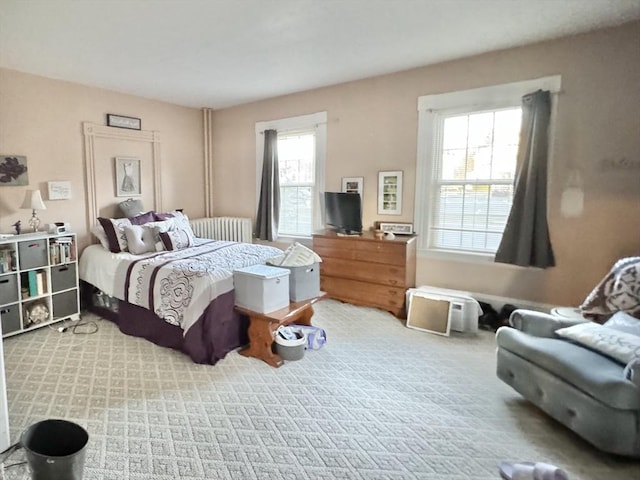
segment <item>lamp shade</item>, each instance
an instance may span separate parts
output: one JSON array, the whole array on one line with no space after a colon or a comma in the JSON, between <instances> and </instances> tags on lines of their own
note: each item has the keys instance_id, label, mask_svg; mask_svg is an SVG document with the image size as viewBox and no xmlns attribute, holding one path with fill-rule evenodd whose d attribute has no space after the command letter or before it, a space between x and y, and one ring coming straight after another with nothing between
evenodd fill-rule
<instances>
[{"instance_id":1,"label":"lamp shade","mask_svg":"<svg viewBox=\"0 0 640 480\"><path fill-rule=\"evenodd\" d=\"M25 198L21 207L21 208L25 209L38 210L45 210L46 208L45 204L44 204L39 190L27 190L25 194Z\"/></svg>"}]
</instances>

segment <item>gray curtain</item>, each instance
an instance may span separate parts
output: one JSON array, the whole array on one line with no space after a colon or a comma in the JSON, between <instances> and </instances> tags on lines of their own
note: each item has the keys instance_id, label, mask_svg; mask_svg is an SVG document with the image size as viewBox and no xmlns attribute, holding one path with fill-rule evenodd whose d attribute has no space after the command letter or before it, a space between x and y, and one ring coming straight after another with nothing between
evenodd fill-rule
<instances>
[{"instance_id":1,"label":"gray curtain","mask_svg":"<svg viewBox=\"0 0 640 480\"><path fill-rule=\"evenodd\" d=\"M495 262L542 268L554 266L555 260L550 240L547 219L547 198L548 140L551 109L551 100L549 91L539 90L523 97L522 110L522 122L516 172L513 203L501 242L495 256Z\"/></svg>"},{"instance_id":2,"label":"gray curtain","mask_svg":"<svg viewBox=\"0 0 640 480\"><path fill-rule=\"evenodd\" d=\"M279 171L277 149L277 130L264 130L264 152L262 173L261 188L257 215L256 230L256 235L258 239L273 241L277 240L280 202L279 177Z\"/></svg>"}]
</instances>

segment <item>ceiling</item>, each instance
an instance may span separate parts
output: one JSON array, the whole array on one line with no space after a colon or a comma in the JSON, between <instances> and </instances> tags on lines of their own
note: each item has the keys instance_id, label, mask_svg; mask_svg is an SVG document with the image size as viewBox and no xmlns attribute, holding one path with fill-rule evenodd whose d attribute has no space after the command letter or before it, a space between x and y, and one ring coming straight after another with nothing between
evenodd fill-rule
<instances>
[{"instance_id":1,"label":"ceiling","mask_svg":"<svg viewBox=\"0 0 640 480\"><path fill-rule=\"evenodd\" d=\"M640 0L83 0L0 0L0 66L7 68L193 107L222 108L281 95L402 70L616 25L640 18Z\"/></svg>"}]
</instances>

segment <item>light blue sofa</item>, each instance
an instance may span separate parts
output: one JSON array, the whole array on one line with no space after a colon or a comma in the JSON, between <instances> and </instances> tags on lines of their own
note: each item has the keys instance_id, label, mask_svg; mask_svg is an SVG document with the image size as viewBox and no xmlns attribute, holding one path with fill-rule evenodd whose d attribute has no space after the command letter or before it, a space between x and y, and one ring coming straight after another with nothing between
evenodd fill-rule
<instances>
[{"instance_id":1,"label":"light blue sofa","mask_svg":"<svg viewBox=\"0 0 640 480\"><path fill-rule=\"evenodd\" d=\"M624 456L640 457L640 377L640 372L625 370L625 365L591 349L558 337L554 332L560 328L578 324L580 320L560 319L547 314L526 310L515 310L510 319L512 327L501 327L496 333L497 349L497 374L499 378L549 415L575 432L600 450Z\"/></svg>"}]
</instances>

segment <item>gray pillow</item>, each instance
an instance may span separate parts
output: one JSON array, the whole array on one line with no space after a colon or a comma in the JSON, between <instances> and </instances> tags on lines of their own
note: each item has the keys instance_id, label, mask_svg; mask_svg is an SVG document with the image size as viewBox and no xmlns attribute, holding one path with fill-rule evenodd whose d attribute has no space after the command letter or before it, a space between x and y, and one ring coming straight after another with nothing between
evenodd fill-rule
<instances>
[{"instance_id":1,"label":"gray pillow","mask_svg":"<svg viewBox=\"0 0 640 480\"><path fill-rule=\"evenodd\" d=\"M143 205L141 199L133 199L131 198L119 203L120 209L125 217L129 218L130 217L134 217L138 215L144 211Z\"/></svg>"},{"instance_id":2,"label":"gray pillow","mask_svg":"<svg viewBox=\"0 0 640 480\"><path fill-rule=\"evenodd\" d=\"M604 324L604 326L618 330L624 332L634 334L640 336L640 319L634 317L630 315L625 312L617 312L608 320Z\"/></svg>"}]
</instances>

